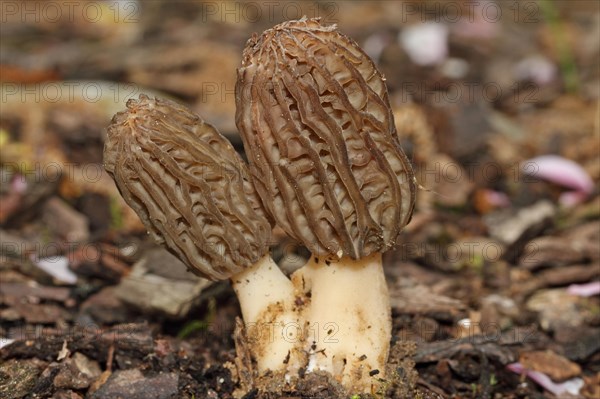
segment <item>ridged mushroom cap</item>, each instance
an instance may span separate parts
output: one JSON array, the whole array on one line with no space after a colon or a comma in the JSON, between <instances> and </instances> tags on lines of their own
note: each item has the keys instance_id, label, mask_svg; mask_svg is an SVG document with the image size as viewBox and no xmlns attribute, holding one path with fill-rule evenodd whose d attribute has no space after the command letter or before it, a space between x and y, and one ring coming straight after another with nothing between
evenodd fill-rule
<instances>
[{"instance_id":1,"label":"ridged mushroom cap","mask_svg":"<svg viewBox=\"0 0 600 399\"><path fill-rule=\"evenodd\" d=\"M252 265L267 253L271 230L249 178L247 167L230 143L212 126L183 106L169 100L153 99L141 95L138 100L128 100L126 111L116 114L109 127L104 150L104 166L113 177L124 199L137 213L153 238L185 262L192 272L213 280L225 279Z\"/></svg>"},{"instance_id":2,"label":"ridged mushroom cap","mask_svg":"<svg viewBox=\"0 0 600 399\"><path fill-rule=\"evenodd\" d=\"M349 256L355 259L386 250L394 245L401 230L410 221L415 199L415 183L411 165L400 146L383 77L372 61L355 42L337 31L336 26L322 26L317 18L284 22L249 40L245 48L236 86L236 123L242 136L255 186L264 206L279 226L319 256Z\"/></svg>"}]
</instances>

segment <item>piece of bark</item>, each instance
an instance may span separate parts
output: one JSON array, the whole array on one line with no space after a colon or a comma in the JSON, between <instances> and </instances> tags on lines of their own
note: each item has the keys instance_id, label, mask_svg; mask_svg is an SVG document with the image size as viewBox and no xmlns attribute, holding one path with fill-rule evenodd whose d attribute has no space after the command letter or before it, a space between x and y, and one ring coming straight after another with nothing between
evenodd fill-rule
<instances>
[{"instance_id":1,"label":"piece of bark","mask_svg":"<svg viewBox=\"0 0 600 399\"><path fill-rule=\"evenodd\" d=\"M395 289L390 294L390 302L393 309L403 314L422 315L429 316L437 320L450 321L454 321L464 316L467 307L461 301L445 296L434 294L428 287L421 285L411 287L406 287Z\"/></svg>"},{"instance_id":2,"label":"piece of bark","mask_svg":"<svg viewBox=\"0 0 600 399\"><path fill-rule=\"evenodd\" d=\"M587 257L587 253L575 247L573 242L562 237L539 237L529 242L525 247L519 261L519 266L529 270L534 270L544 266L555 267L584 262Z\"/></svg>"},{"instance_id":3,"label":"piece of bark","mask_svg":"<svg viewBox=\"0 0 600 399\"><path fill-rule=\"evenodd\" d=\"M42 219L47 226L59 236L66 241L70 243L87 241L89 237L88 219L83 215L72 208L64 201L56 196L48 200L44 205Z\"/></svg>"},{"instance_id":4,"label":"piece of bark","mask_svg":"<svg viewBox=\"0 0 600 399\"><path fill-rule=\"evenodd\" d=\"M541 273L537 276L540 281L547 286L561 286L589 281L597 277L600 270L600 263L592 263L594 264L582 265L576 265L548 270Z\"/></svg>"},{"instance_id":5,"label":"piece of bark","mask_svg":"<svg viewBox=\"0 0 600 399\"><path fill-rule=\"evenodd\" d=\"M55 287L32 284L3 282L0 286L0 295L6 298L6 296L17 297L21 299L24 297L33 297L44 300L48 300L60 302L66 302L70 297L70 289L63 287Z\"/></svg>"},{"instance_id":6,"label":"piece of bark","mask_svg":"<svg viewBox=\"0 0 600 399\"><path fill-rule=\"evenodd\" d=\"M539 235L553 224L553 220L557 210L555 206L550 202L546 200L542 200L528 207L517 210L503 210L489 214L484 217L484 221L488 227L490 236L506 245L506 249L503 255L503 260L514 264L525 248L528 242Z\"/></svg>"},{"instance_id":7,"label":"piece of bark","mask_svg":"<svg viewBox=\"0 0 600 399\"><path fill-rule=\"evenodd\" d=\"M24 319L26 322L36 324L53 324L62 320L68 320L70 317L67 311L62 307L52 304L43 304L23 303L19 302L12 306L12 308L20 318Z\"/></svg>"},{"instance_id":8,"label":"piece of bark","mask_svg":"<svg viewBox=\"0 0 600 399\"><path fill-rule=\"evenodd\" d=\"M206 295L206 289L214 284L210 281L187 272L187 267L178 259L163 249L157 249L149 253L134 265L130 274L123 278L114 293L119 299L136 308L151 312L161 313L174 318L185 317L191 308L198 305Z\"/></svg>"},{"instance_id":9,"label":"piece of bark","mask_svg":"<svg viewBox=\"0 0 600 399\"><path fill-rule=\"evenodd\" d=\"M581 375L581 367L577 364L561 356L550 350L544 351L530 351L521 353L519 357L519 362L527 369L534 370L546 374L554 381L560 382Z\"/></svg>"},{"instance_id":10,"label":"piece of bark","mask_svg":"<svg viewBox=\"0 0 600 399\"><path fill-rule=\"evenodd\" d=\"M488 226L491 236L510 246L516 242L522 237L524 233L536 226L543 223L546 219L554 217L556 213L556 208L550 201L542 200L531 206L517 210L502 210L485 216L484 220Z\"/></svg>"},{"instance_id":11,"label":"piece of bark","mask_svg":"<svg viewBox=\"0 0 600 399\"><path fill-rule=\"evenodd\" d=\"M566 286L575 283L581 283L589 281L597 277L600 270L600 262L586 265L575 265L545 270L534 275L525 281L514 284L511 290L513 294L519 297L525 297L542 288L562 286Z\"/></svg>"},{"instance_id":12,"label":"piece of bark","mask_svg":"<svg viewBox=\"0 0 600 399\"><path fill-rule=\"evenodd\" d=\"M154 352L154 342L153 333L146 323L140 324L122 324L106 329L92 325L80 326L71 330L57 329L59 330L44 329L43 333L35 336L28 336L27 331L15 332L10 335L16 339L12 344L4 348L0 353L0 359L7 359L21 357L29 358L33 357L54 362L57 353L61 350L66 339L68 348L72 353L79 352L89 355L93 354L95 359L101 362L105 361L112 344L116 353L129 354L134 357L141 358Z\"/></svg>"},{"instance_id":13,"label":"piece of bark","mask_svg":"<svg viewBox=\"0 0 600 399\"><path fill-rule=\"evenodd\" d=\"M90 399L102 399L117 398L140 399L168 399L176 396L178 392L179 375L173 372L161 374L151 377L145 377L139 369L116 370L101 387L90 396Z\"/></svg>"},{"instance_id":14,"label":"piece of bark","mask_svg":"<svg viewBox=\"0 0 600 399\"><path fill-rule=\"evenodd\" d=\"M125 307L123 303L115 294L115 286L108 286L87 298L81 305L79 309L80 311L79 315L87 315L97 322L104 324L108 324L123 323L127 321L130 316L127 307Z\"/></svg>"},{"instance_id":15,"label":"piece of bark","mask_svg":"<svg viewBox=\"0 0 600 399\"><path fill-rule=\"evenodd\" d=\"M569 359L575 361L582 361L588 358L600 350L600 341L598 338L600 335L600 328L583 327L585 328L571 329L565 328L564 330L555 332L556 340L564 345L564 355Z\"/></svg>"},{"instance_id":16,"label":"piece of bark","mask_svg":"<svg viewBox=\"0 0 600 399\"><path fill-rule=\"evenodd\" d=\"M432 188L435 190L434 201L441 206L451 208L459 208L465 206L473 189L474 184L469 177L469 173L456 161L446 154L438 153L429 161L431 166L426 167L422 176L416 176L422 185L427 188ZM434 173L428 168L433 167Z\"/></svg>"},{"instance_id":17,"label":"piece of bark","mask_svg":"<svg viewBox=\"0 0 600 399\"><path fill-rule=\"evenodd\" d=\"M600 259L600 252L598 249L598 243L600 240L600 222L597 220L581 224L574 227L565 232L564 237L566 241L570 242L571 246L593 260L597 260Z\"/></svg>"},{"instance_id":18,"label":"piece of bark","mask_svg":"<svg viewBox=\"0 0 600 399\"><path fill-rule=\"evenodd\" d=\"M70 268L78 274L90 277L98 277L102 279L115 282L120 280L123 275L127 274L130 270L129 266L123 261L118 248L107 244L99 243L78 246L69 254Z\"/></svg>"},{"instance_id":19,"label":"piece of bark","mask_svg":"<svg viewBox=\"0 0 600 399\"><path fill-rule=\"evenodd\" d=\"M538 312L538 320L542 329L546 331L554 331L562 327L572 329L576 329L582 326L585 321L585 316L579 304L579 298L568 294L565 289L552 289L550 290L540 290L530 297L526 303L526 308L531 311Z\"/></svg>"},{"instance_id":20,"label":"piece of bark","mask_svg":"<svg viewBox=\"0 0 600 399\"><path fill-rule=\"evenodd\" d=\"M422 343L418 345L416 353L413 360L418 363L425 363L436 362L445 358L451 358L456 354L460 352L472 353L483 352L489 357L503 364L507 364L513 362L515 357L511 350L501 345L501 340L496 341L487 336L480 335L478 336L472 336L459 339L432 342L430 343Z\"/></svg>"}]
</instances>

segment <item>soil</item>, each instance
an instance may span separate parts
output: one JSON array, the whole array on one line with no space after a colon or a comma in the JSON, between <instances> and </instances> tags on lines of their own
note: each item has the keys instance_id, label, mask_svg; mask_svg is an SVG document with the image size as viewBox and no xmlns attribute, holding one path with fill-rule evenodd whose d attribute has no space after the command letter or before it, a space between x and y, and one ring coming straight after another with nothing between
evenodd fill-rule
<instances>
[{"instance_id":1,"label":"soil","mask_svg":"<svg viewBox=\"0 0 600 399\"><path fill-rule=\"evenodd\" d=\"M82 0L71 6L57 2L10 2L3 5L0 50L2 93L0 116L0 398L257 398L600 398L600 86L600 5L595 1L481 2L307 2L283 4L276 2L103 2ZM285 384L282 375L257 376L246 350L239 319L239 305L228 282L211 283L187 273L183 265L153 243L134 212L127 207L101 164L105 129L114 113L124 108L125 99L143 94L173 98L202 115L243 151L235 126L234 86L242 48L251 34L301 15L320 16L357 41L374 59L386 78L398 133L415 168L420 187L415 213L396 247L383 256L393 314L393 342L382 392L359 395L346 391L326 373L307 373ZM271 252L284 271L291 274L310 254L277 229ZM417 32L422 41L427 34L439 35L410 49L405 43L412 27L433 25L444 28ZM554 154L547 165L535 157ZM422 56L438 59L425 66ZM104 19L89 14L96 9Z\"/></svg>"}]
</instances>

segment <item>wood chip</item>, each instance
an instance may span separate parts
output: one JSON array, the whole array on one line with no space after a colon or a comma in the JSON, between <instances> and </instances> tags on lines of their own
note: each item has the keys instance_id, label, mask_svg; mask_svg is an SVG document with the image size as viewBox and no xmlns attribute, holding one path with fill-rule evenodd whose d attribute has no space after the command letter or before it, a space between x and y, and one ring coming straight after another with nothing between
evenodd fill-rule
<instances>
[{"instance_id":1,"label":"wood chip","mask_svg":"<svg viewBox=\"0 0 600 399\"><path fill-rule=\"evenodd\" d=\"M557 354L549 350L544 351L535 351L523 352L519 358L520 363L527 369L538 371L548 375L553 381L559 382L581 375L581 367L576 363L572 362L566 358Z\"/></svg>"},{"instance_id":2,"label":"wood chip","mask_svg":"<svg viewBox=\"0 0 600 399\"><path fill-rule=\"evenodd\" d=\"M50 300L60 302L65 302L70 296L70 289L63 287L55 287L31 284L19 283L11 283L3 282L0 286L0 295L15 296L22 298L25 297L33 297L45 300Z\"/></svg>"},{"instance_id":3,"label":"wood chip","mask_svg":"<svg viewBox=\"0 0 600 399\"><path fill-rule=\"evenodd\" d=\"M534 270L543 266L550 266L555 267L584 262L586 258L586 253L574 247L572 241L559 237L551 237L547 236L538 238L530 241L525 247L519 261L519 266L530 270Z\"/></svg>"},{"instance_id":4,"label":"wood chip","mask_svg":"<svg viewBox=\"0 0 600 399\"><path fill-rule=\"evenodd\" d=\"M60 320L64 320L69 317L67 312L64 308L51 304L41 304L19 303L12 308L17 311L21 318L25 319L28 323L41 324L54 324Z\"/></svg>"},{"instance_id":5,"label":"wood chip","mask_svg":"<svg viewBox=\"0 0 600 399\"><path fill-rule=\"evenodd\" d=\"M555 206L549 201L543 200L531 206L523 208L516 212L508 210L504 211L500 211L489 215L484 218L488 225L491 235L501 241L509 245L517 241L524 232L532 226L541 222L548 217L553 217L556 212Z\"/></svg>"},{"instance_id":6,"label":"wood chip","mask_svg":"<svg viewBox=\"0 0 600 399\"><path fill-rule=\"evenodd\" d=\"M575 283L581 283L589 281L597 277L600 265L599 263L584 265L575 265L546 270L541 272L522 282L514 284L511 289L514 295L521 297L527 296L539 289L549 287L566 286Z\"/></svg>"},{"instance_id":7,"label":"wood chip","mask_svg":"<svg viewBox=\"0 0 600 399\"><path fill-rule=\"evenodd\" d=\"M514 361L514 356L511 350L505 347L485 336L471 336L466 338L418 344L416 355L414 357L415 362L422 363L436 362L442 359L451 358L460 352L473 353L484 352L486 356L495 360L503 364L507 364Z\"/></svg>"},{"instance_id":8,"label":"wood chip","mask_svg":"<svg viewBox=\"0 0 600 399\"><path fill-rule=\"evenodd\" d=\"M45 224L52 230L68 242L85 242L89 237L88 221L87 218L72 208L64 201L57 197L52 197L45 203L42 218Z\"/></svg>"},{"instance_id":9,"label":"wood chip","mask_svg":"<svg viewBox=\"0 0 600 399\"><path fill-rule=\"evenodd\" d=\"M411 287L405 287L397 289L390 293L390 300L392 308L404 314L426 315L438 320L453 321L464 316L467 308L461 301L448 297L433 293L428 287L421 285Z\"/></svg>"}]
</instances>

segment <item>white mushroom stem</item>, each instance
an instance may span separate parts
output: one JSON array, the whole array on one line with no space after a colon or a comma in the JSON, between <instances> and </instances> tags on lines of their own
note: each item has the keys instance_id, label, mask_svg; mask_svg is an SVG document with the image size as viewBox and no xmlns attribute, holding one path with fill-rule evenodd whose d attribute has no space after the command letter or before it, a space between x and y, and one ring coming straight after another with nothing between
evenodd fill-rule
<instances>
[{"instance_id":1,"label":"white mushroom stem","mask_svg":"<svg viewBox=\"0 0 600 399\"><path fill-rule=\"evenodd\" d=\"M257 362L258 369L261 374L268 370L276 371L285 369L290 357L301 337L298 333L300 326L299 318L294 309L294 290L291 282L283 273L268 254L251 267L246 269L232 278L232 284L240 303L242 315L245 323L250 347Z\"/></svg>"},{"instance_id":2,"label":"white mushroom stem","mask_svg":"<svg viewBox=\"0 0 600 399\"><path fill-rule=\"evenodd\" d=\"M377 379L383 376L388 355L391 336L391 312L388 291L383 271L381 254L378 253L358 260L344 257L335 262L327 261L313 257L306 265L295 273L292 279L297 284L302 278L306 293L310 291L311 304L304 315L307 324L306 343L309 356L307 371L325 370L329 372L346 386L356 391L370 392L372 385L377 385Z\"/></svg>"}]
</instances>

